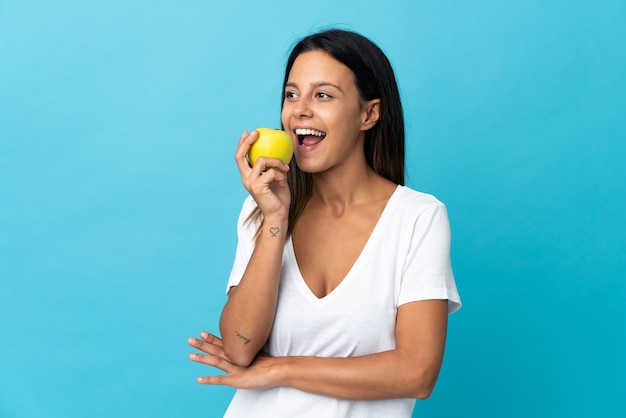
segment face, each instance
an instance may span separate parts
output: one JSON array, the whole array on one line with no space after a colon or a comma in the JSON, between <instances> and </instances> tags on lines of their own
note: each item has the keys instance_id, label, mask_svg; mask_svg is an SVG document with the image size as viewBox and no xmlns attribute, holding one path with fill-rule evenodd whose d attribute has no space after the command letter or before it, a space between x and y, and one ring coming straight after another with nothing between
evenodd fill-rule
<instances>
[{"instance_id":1,"label":"face","mask_svg":"<svg viewBox=\"0 0 626 418\"><path fill-rule=\"evenodd\" d=\"M322 51L311 51L299 55L292 66L285 89L283 107L281 118L285 130L291 135L295 145L295 157L300 169L305 172L316 173L327 171L340 166L365 163L363 145L366 131L374 125L378 119L379 99L365 101L361 99L353 73L349 68Z\"/></svg>"}]
</instances>

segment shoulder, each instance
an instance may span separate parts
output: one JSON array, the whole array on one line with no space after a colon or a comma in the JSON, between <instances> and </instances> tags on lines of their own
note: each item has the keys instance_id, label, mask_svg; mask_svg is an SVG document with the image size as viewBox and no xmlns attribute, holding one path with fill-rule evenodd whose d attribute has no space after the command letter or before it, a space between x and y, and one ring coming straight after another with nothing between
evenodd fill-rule
<instances>
[{"instance_id":1,"label":"shoulder","mask_svg":"<svg viewBox=\"0 0 626 418\"><path fill-rule=\"evenodd\" d=\"M398 186L391 201L396 209L418 215L421 213L428 211L437 212L441 211L445 212L446 208L444 204L433 195L415 190L406 186Z\"/></svg>"},{"instance_id":2,"label":"shoulder","mask_svg":"<svg viewBox=\"0 0 626 418\"><path fill-rule=\"evenodd\" d=\"M390 200L386 209L385 226L388 231L393 231L399 236L403 236L419 240L424 234L431 233L440 234L443 238L448 234L449 226L449 222L447 210L444 204L433 195L415 190L405 186L399 186Z\"/></svg>"}]
</instances>

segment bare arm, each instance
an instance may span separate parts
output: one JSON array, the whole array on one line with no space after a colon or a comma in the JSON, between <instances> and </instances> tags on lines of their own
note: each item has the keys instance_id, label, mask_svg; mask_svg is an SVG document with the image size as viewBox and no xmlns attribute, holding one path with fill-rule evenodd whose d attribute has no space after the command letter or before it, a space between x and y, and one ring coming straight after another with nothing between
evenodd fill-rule
<instances>
[{"instance_id":1,"label":"bare arm","mask_svg":"<svg viewBox=\"0 0 626 418\"><path fill-rule=\"evenodd\" d=\"M436 382L443 359L447 325L447 301L425 301L406 304L399 308L396 333L397 344L394 350L366 356L350 358L314 358L300 357L279 359L277 370L280 384L323 395L349 399L384 399L401 397L424 399L429 396Z\"/></svg>"},{"instance_id":2,"label":"bare arm","mask_svg":"<svg viewBox=\"0 0 626 418\"><path fill-rule=\"evenodd\" d=\"M220 327L225 355L239 366L248 366L256 356L266 342L273 324L276 308L283 250L286 238L290 196L285 173L290 168L278 159L260 157L254 167L250 167L246 158L252 144L259 136L255 130L251 135L245 132L240 139L235 157L242 179L243 185L253 197L264 217L260 232L250 259L239 285L230 289L229 298L222 312L220 323Z\"/></svg>"},{"instance_id":3,"label":"bare arm","mask_svg":"<svg viewBox=\"0 0 626 418\"><path fill-rule=\"evenodd\" d=\"M191 359L224 370L228 375L199 378L200 383L228 385L238 388L256 389L284 386L322 395L347 399L427 398L433 390L443 359L447 328L447 300L429 300L409 303L401 306L398 310L396 330L396 349L389 351L360 357L346 358L294 357L274 358L262 354L247 368L236 367L223 355L218 338L207 336L204 341L190 340L190 344L211 355L192 355Z\"/></svg>"},{"instance_id":4,"label":"bare arm","mask_svg":"<svg viewBox=\"0 0 626 418\"><path fill-rule=\"evenodd\" d=\"M223 339L225 354L236 364L242 366L249 365L266 342L273 324L276 309L282 254L287 229L286 222L274 222L266 219L262 227L252 256L239 286L231 288L228 300L222 312L220 323L220 331Z\"/></svg>"}]
</instances>

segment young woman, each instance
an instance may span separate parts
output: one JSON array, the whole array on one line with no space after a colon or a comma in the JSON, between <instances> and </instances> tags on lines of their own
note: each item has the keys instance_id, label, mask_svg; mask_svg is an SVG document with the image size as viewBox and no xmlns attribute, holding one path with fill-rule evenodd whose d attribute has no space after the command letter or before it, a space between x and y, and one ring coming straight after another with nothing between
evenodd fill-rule
<instances>
[{"instance_id":1,"label":"young woman","mask_svg":"<svg viewBox=\"0 0 626 418\"><path fill-rule=\"evenodd\" d=\"M436 382L444 352L448 314L461 307L449 257L450 235L446 209L435 197L404 187L404 120L394 73L384 53L367 38L349 31L328 30L303 38L290 53L285 72L281 121L295 143L295 157L289 167L276 159L261 158L252 169L245 157L259 133L243 133L235 157L244 185L250 195L244 202L238 225L238 250L228 284L228 298L220 320L221 339L206 332L188 342L204 354L191 354L190 359L219 369L226 374L199 378L199 383L231 386L238 389L225 416L230 417L410 417L416 400L428 398Z\"/></svg>"}]
</instances>

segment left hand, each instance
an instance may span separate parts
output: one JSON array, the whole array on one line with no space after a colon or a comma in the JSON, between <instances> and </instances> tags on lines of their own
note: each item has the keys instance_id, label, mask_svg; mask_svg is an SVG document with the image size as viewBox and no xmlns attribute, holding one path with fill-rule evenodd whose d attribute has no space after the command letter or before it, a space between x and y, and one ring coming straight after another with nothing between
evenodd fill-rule
<instances>
[{"instance_id":1,"label":"left hand","mask_svg":"<svg viewBox=\"0 0 626 418\"><path fill-rule=\"evenodd\" d=\"M264 353L260 353L248 367L241 367L234 364L227 357L224 352L222 340L216 336L205 332L201 332L201 339L189 338L188 343L193 347L207 354L201 354L193 353L189 355L189 359L193 361L214 367L226 373L226 375L204 376L197 379L198 383L204 384L230 386L239 389L265 389L278 386L276 379L271 376L272 365L275 359Z\"/></svg>"}]
</instances>

